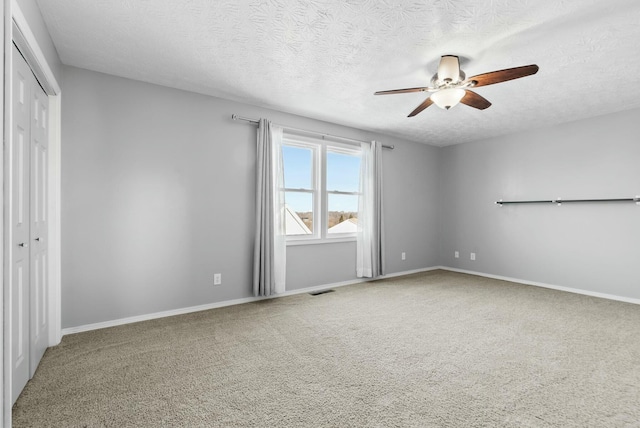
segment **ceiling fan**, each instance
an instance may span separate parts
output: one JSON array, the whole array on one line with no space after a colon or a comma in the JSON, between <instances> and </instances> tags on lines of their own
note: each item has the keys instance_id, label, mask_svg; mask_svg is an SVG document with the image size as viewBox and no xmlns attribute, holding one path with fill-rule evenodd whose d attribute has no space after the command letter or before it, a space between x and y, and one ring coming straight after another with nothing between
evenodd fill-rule
<instances>
[{"instance_id":1,"label":"ceiling fan","mask_svg":"<svg viewBox=\"0 0 640 428\"><path fill-rule=\"evenodd\" d=\"M415 116L434 103L438 106L447 110L461 102L469 106L482 110L492 106L490 102L475 92L471 91L470 88L495 84L536 74L539 68L536 64L488 72L474 76L467 79L464 72L460 69L458 56L450 55L443 55L440 61L437 72L431 79L431 87L419 87L375 92L375 95L381 95L416 92L431 92L430 96L407 116L410 117Z\"/></svg>"}]
</instances>

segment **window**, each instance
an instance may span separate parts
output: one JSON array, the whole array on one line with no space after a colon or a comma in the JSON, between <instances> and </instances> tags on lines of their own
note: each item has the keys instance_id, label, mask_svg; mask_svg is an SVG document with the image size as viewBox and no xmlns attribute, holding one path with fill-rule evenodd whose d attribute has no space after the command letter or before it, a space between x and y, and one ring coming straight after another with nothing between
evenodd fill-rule
<instances>
[{"instance_id":1,"label":"window","mask_svg":"<svg viewBox=\"0 0 640 428\"><path fill-rule=\"evenodd\" d=\"M327 218L327 235L347 234L355 235L357 227L358 204L360 181L360 150L348 149L343 149L328 146L326 150L326 168Z\"/></svg>"},{"instance_id":2,"label":"window","mask_svg":"<svg viewBox=\"0 0 640 428\"><path fill-rule=\"evenodd\" d=\"M286 213L286 232L288 242L303 241L325 242L342 238L354 239L357 228L358 204L360 180L361 151L359 147L334 143L307 137L285 135L283 145L284 178Z\"/></svg>"},{"instance_id":3,"label":"window","mask_svg":"<svg viewBox=\"0 0 640 428\"><path fill-rule=\"evenodd\" d=\"M316 235L319 230L318 226L314 220L318 197L318 181L316 175L318 169L318 153L321 146L285 141L282 148L283 154L286 215L286 232L288 236Z\"/></svg>"}]
</instances>

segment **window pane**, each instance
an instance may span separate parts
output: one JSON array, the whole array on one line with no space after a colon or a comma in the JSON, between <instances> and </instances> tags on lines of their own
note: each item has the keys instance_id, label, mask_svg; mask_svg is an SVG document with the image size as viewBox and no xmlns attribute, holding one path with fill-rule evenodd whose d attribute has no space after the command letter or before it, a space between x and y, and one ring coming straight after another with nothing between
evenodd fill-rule
<instances>
[{"instance_id":1,"label":"window pane","mask_svg":"<svg viewBox=\"0 0 640 428\"><path fill-rule=\"evenodd\" d=\"M344 195L328 194L328 233L353 233L357 232L358 199L358 195Z\"/></svg>"},{"instance_id":2,"label":"window pane","mask_svg":"<svg viewBox=\"0 0 640 428\"><path fill-rule=\"evenodd\" d=\"M302 189L312 189L312 165L313 153L312 149L283 145L282 149L284 166L284 182L285 188Z\"/></svg>"},{"instance_id":3,"label":"window pane","mask_svg":"<svg viewBox=\"0 0 640 428\"><path fill-rule=\"evenodd\" d=\"M286 214L286 235L311 235L313 232L313 194L305 192L285 192Z\"/></svg>"},{"instance_id":4,"label":"window pane","mask_svg":"<svg viewBox=\"0 0 640 428\"><path fill-rule=\"evenodd\" d=\"M327 190L332 191L359 192L360 160L360 156L333 152L328 150L327 153Z\"/></svg>"}]
</instances>

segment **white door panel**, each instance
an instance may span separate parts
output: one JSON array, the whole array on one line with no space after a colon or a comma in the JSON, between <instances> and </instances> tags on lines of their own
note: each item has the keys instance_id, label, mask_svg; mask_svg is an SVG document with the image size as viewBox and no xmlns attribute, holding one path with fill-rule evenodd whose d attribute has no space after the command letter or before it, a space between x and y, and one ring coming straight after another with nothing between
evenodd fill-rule
<instances>
[{"instance_id":1,"label":"white door panel","mask_svg":"<svg viewBox=\"0 0 640 428\"><path fill-rule=\"evenodd\" d=\"M46 117L48 113L48 98L40 86L36 82L32 89L31 141L30 196L30 235L31 239L30 306L30 377L32 377L48 345L48 320L46 295L48 274L47 269L47 244L45 239L48 231L46 219L47 195L47 145L48 131L46 127Z\"/></svg>"},{"instance_id":2,"label":"white door panel","mask_svg":"<svg viewBox=\"0 0 640 428\"><path fill-rule=\"evenodd\" d=\"M9 243L11 298L11 306L12 379L12 401L16 400L30 376L29 367L29 349L30 339L29 326L30 248L30 213L29 209L30 199L30 185L29 181L31 128L30 111L30 92L32 73L14 46L13 51L13 72L11 117L12 135L10 148L9 187L11 208L9 212L10 235Z\"/></svg>"}]
</instances>

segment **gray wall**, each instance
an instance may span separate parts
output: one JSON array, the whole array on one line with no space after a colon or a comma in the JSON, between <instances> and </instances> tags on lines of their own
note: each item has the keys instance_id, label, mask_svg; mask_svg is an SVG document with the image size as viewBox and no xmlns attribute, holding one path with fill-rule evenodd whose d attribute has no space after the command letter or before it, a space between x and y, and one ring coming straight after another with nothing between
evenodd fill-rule
<instances>
[{"instance_id":1,"label":"gray wall","mask_svg":"<svg viewBox=\"0 0 640 428\"><path fill-rule=\"evenodd\" d=\"M45 23L41 15L40 10L35 0L17 0L19 7L26 19L30 28L37 40L38 44L58 82L62 87L62 70L63 66L61 62L56 49L52 41Z\"/></svg>"},{"instance_id":2,"label":"gray wall","mask_svg":"<svg viewBox=\"0 0 640 428\"><path fill-rule=\"evenodd\" d=\"M232 112L251 117L266 117L286 125L362 139L376 138L397 148L383 153L388 273L394 273L440 265L640 299L640 284L634 269L640 259L640 208L634 204L607 204L515 206L498 207L493 203L499 199L631 197L640 193L640 146L636 141L640 130L639 109L534 131L440 149L270 110L64 66L62 221L63 328L250 296L253 234L255 155L255 126L230 120ZM288 290L355 279L355 242L288 247ZM211 286L214 271L223 273L223 286ZM470 251L477 252L477 261L469 261ZM400 261L401 251L407 252L407 261ZM455 250L461 251L461 259L452 258Z\"/></svg>"},{"instance_id":3,"label":"gray wall","mask_svg":"<svg viewBox=\"0 0 640 428\"><path fill-rule=\"evenodd\" d=\"M437 205L439 149L288 114L74 68L64 67L62 182L62 328L251 296L256 126L230 120L231 113L252 117L267 117L277 123L360 139L377 139L397 149L383 152L388 273L399 272L437 265ZM288 247L287 288L293 289L355 279L355 243L342 243ZM223 286L212 287L214 272L222 272ZM400 261L401 251L407 252L407 261Z\"/></svg>"},{"instance_id":4,"label":"gray wall","mask_svg":"<svg viewBox=\"0 0 640 428\"><path fill-rule=\"evenodd\" d=\"M561 197L567 199L630 197L640 194L640 143L640 110L636 109L550 128L449 147L442 149L440 247L442 264L446 266L640 299L640 278L638 271L640 256L640 207L632 203L505 206L501 208L493 203L498 200L545 199ZM468 260L471 251L478 253L476 262ZM454 250L461 251L461 259L454 259Z\"/></svg>"}]
</instances>

